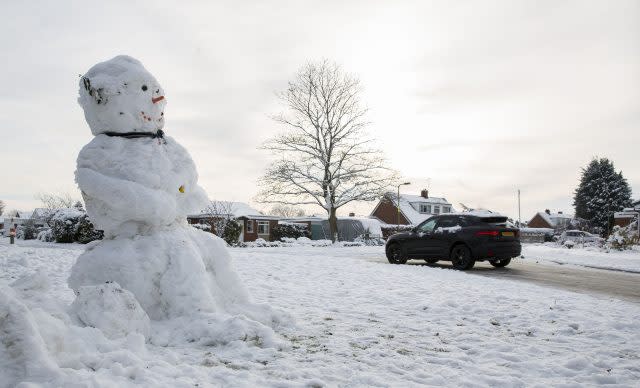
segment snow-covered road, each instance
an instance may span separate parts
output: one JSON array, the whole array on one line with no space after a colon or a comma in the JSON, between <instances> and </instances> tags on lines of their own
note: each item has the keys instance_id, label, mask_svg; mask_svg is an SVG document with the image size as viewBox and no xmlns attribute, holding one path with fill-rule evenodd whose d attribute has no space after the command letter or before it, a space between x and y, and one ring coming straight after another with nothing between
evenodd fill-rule
<instances>
[{"instance_id":1,"label":"snow-covered road","mask_svg":"<svg viewBox=\"0 0 640 388\"><path fill-rule=\"evenodd\" d=\"M148 344L143 347L132 346L118 350L114 343L101 343L86 350L83 358L69 362L71 349L63 342L53 343L47 339L63 326L46 327L54 318L44 318L45 305L34 316L51 358L60 365L64 381L82 386L195 386L455 386L528 386L616 384L620 386L635 386L640 378L640 305L605 297L596 297L508 280L483 277L447 269L424 266L398 266L362 260L381 253L379 248L309 248L231 249L236 268L256 301L268 303L293 315L298 324L278 331L284 345L281 349L237 345L161 347ZM40 268L52 284L47 292L68 304L74 296L64 283L69 269L81 247L10 247L0 242L0 283L11 282ZM38 310L41 296L36 289L21 295L32 310ZM15 376L13 372L1 368L15 364L0 350L0 377ZM79 342L93 340L85 335Z\"/></svg>"}]
</instances>

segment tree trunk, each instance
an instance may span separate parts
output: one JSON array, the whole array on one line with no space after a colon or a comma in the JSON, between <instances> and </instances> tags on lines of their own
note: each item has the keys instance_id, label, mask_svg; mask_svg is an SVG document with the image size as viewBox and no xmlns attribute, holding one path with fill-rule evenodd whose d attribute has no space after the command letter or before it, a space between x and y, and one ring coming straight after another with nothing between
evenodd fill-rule
<instances>
[{"instance_id":1,"label":"tree trunk","mask_svg":"<svg viewBox=\"0 0 640 388\"><path fill-rule=\"evenodd\" d=\"M331 208L329 212L329 222L331 238L332 242L334 243L336 242L338 238L337 219L336 214L336 210L335 208Z\"/></svg>"}]
</instances>

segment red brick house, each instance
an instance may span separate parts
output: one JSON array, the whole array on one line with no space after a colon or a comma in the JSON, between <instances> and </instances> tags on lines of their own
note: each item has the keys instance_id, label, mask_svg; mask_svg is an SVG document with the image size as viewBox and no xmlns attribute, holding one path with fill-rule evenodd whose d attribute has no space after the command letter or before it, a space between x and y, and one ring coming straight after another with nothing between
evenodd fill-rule
<instances>
[{"instance_id":1,"label":"red brick house","mask_svg":"<svg viewBox=\"0 0 640 388\"><path fill-rule=\"evenodd\" d=\"M551 213L548 209L543 212L539 212L528 222L527 227L530 228L544 228L558 230L564 230L569 228L574 217L572 215L564 214L563 212Z\"/></svg>"},{"instance_id":2,"label":"red brick house","mask_svg":"<svg viewBox=\"0 0 640 388\"><path fill-rule=\"evenodd\" d=\"M207 224L208 220L225 217L231 217L241 224L242 228L239 242L250 242L261 238L267 241L272 241L272 231L274 227L278 225L278 221L281 217L266 215L261 213L247 204L242 202L229 202L230 214L212 214L205 211L199 214L194 215L190 215L186 218L190 224Z\"/></svg>"},{"instance_id":3,"label":"red brick house","mask_svg":"<svg viewBox=\"0 0 640 388\"><path fill-rule=\"evenodd\" d=\"M626 227L633 222L638 220L640 216L640 201L636 201L631 208L625 208L623 211L614 213L614 224L622 227Z\"/></svg>"},{"instance_id":4,"label":"red brick house","mask_svg":"<svg viewBox=\"0 0 640 388\"><path fill-rule=\"evenodd\" d=\"M400 213L398 222L398 198L397 193L390 192L386 193L373 210L369 216L379 219L382 223L388 224L413 225L417 225L431 216L455 211L452 206L445 198L435 197L430 197L428 190L422 190L419 195L400 194Z\"/></svg>"}]
</instances>

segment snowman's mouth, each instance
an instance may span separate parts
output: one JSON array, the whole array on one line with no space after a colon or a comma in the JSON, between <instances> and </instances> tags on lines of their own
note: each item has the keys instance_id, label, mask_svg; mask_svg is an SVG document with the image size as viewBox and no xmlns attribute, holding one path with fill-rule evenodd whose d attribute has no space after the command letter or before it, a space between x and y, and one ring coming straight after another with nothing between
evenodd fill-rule
<instances>
[{"instance_id":1,"label":"snowman's mouth","mask_svg":"<svg viewBox=\"0 0 640 388\"><path fill-rule=\"evenodd\" d=\"M164 99L166 97L162 96L160 96L158 97L152 98L152 101L154 104Z\"/></svg>"}]
</instances>

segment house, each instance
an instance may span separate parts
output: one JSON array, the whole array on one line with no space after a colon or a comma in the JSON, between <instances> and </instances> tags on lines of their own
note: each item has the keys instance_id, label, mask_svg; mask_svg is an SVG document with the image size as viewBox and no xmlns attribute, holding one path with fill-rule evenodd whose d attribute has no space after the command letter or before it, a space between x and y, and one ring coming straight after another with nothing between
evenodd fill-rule
<instances>
[{"instance_id":1,"label":"house","mask_svg":"<svg viewBox=\"0 0 640 388\"><path fill-rule=\"evenodd\" d=\"M417 225L431 216L441 214L454 212L454 210L451 204L445 198L435 197L430 197L428 190L422 190L419 195L400 194L400 211L398 216L398 194L391 192L386 193L373 210L371 216L386 224Z\"/></svg>"},{"instance_id":2,"label":"house","mask_svg":"<svg viewBox=\"0 0 640 388\"><path fill-rule=\"evenodd\" d=\"M0 231L6 235L11 227L15 225L20 226L29 221L33 221L35 227L38 228L46 226L46 220L50 210L42 208L37 208L33 211L16 211L16 215L9 217L4 217L4 219L0 219Z\"/></svg>"},{"instance_id":3,"label":"house","mask_svg":"<svg viewBox=\"0 0 640 388\"><path fill-rule=\"evenodd\" d=\"M560 211L556 213L551 213L548 209L543 212L539 212L534 215L532 219L528 222L527 227L530 228L544 228L558 230L564 230L570 227L573 216L564 213Z\"/></svg>"},{"instance_id":4,"label":"house","mask_svg":"<svg viewBox=\"0 0 640 388\"><path fill-rule=\"evenodd\" d=\"M626 208L619 212L614 212L614 225L617 225L621 227L625 227L632 223L632 222L637 221L640 217L640 201L634 201L631 208Z\"/></svg>"},{"instance_id":5,"label":"house","mask_svg":"<svg viewBox=\"0 0 640 388\"><path fill-rule=\"evenodd\" d=\"M242 202L220 202L225 204L220 211L225 214L213 214L204 209L200 214L190 215L186 218L190 224L207 224L210 220L218 218L233 218L242 226L239 242L246 242L254 241L261 238L267 241L272 241L272 229L278 225L278 221L281 217L266 215L263 214L246 203Z\"/></svg>"},{"instance_id":6,"label":"house","mask_svg":"<svg viewBox=\"0 0 640 388\"><path fill-rule=\"evenodd\" d=\"M310 216L297 217L285 218L279 219L279 223L286 223L301 224L306 225L307 229L310 231L312 240L318 240L329 239L329 235L325 233L323 226L323 221L327 219L326 215L323 217L321 216L314 215Z\"/></svg>"}]
</instances>

